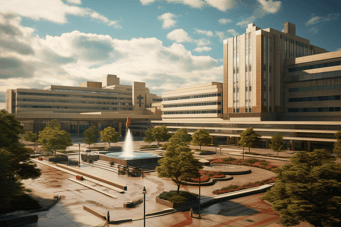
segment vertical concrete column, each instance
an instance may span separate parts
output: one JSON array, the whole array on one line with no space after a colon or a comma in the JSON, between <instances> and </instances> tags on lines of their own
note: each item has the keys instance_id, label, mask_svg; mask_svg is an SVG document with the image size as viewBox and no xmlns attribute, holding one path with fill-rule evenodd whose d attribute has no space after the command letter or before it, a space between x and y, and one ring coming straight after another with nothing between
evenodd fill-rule
<instances>
[{"instance_id":1,"label":"vertical concrete column","mask_svg":"<svg viewBox=\"0 0 341 227\"><path fill-rule=\"evenodd\" d=\"M122 122L121 121L117 122L119 123L119 134L122 135Z\"/></svg>"},{"instance_id":2,"label":"vertical concrete column","mask_svg":"<svg viewBox=\"0 0 341 227\"><path fill-rule=\"evenodd\" d=\"M311 142L309 141L307 141L307 151L310 152L311 150Z\"/></svg>"},{"instance_id":3,"label":"vertical concrete column","mask_svg":"<svg viewBox=\"0 0 341 227\"><path fill-rule=\"evenodd\" d=\"M266 139L266 149L270 148L269 147L269 139Z\"/></svg>"},{"instance_id":4,"label":"vertical concrete column","mask_svg":"<svg viewBox=\"0 0 341 227\"><path fill-rule=\"evenodd\" d=\"M230 137L227 137L227 145L231 144L230 143Z\"/></svg>"},{"instance_id":5,"label":"vertical concrete column","mask_svg":"<svg viewBox=\"0 0 341 227\"><path fill-rule=\"evenodd\" d=\"M293 141L292 139L291 142L292 151L294 151L295 143L294 139Z\"/></svg>"}]
</instances>

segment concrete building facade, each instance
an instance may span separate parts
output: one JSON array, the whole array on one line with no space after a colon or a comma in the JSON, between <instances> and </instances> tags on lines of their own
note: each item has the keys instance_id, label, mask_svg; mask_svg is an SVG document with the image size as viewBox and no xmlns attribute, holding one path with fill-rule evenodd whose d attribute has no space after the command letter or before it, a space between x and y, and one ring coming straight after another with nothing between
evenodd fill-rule
<instances>
[{"instance_id":1,"label":"concrete building facade","mask_svg":"<svg viewBox=\"0 0 341 227\"><path fill-rule=\"evenodd\" d=\"M113 127L123 135L125 134L125 121L129 115L133 124L131 128L135 134L140 135L150 126L150 119L161 119L161 113L157 106L161 101L161 97L154 94L150 93L144 82L133 82L132 86L126 85L121 85L116 75L107 75L102 78L102 82L96 82L88 81L81 83L79 87L50 85L43 90L33 89L24 89L20 88L14 89L10 89L6 91L6 109L9 113L13 113L23 123L25 131L32 131L37 132L42 130L51 119L56 119L60 121L62 128L73 135L80 136L88 127L95 126L100 130L109 126Z\"/></svg>"},{"instance_id":2,"label":"concrete building facade","mask_svg":"<svg viewBox=\"0 0 341 227\"><path fill-rule=\"evenodd\" d=\"M191 134L198 129L207 129L212 136L216 138L219 144L228 144L233 143L237 145L240 133L249 127L253 127L255 132L260 133L262 140L261 147L268 147L272 136L276 133L281 133L288 148L295 150L311 150L315 148L327 148L331 150L336 140L334 134L341 129L341 102L340 98L341 92L341 51L329 52L322 48L310 44L309 40L296 36L295 25L288 22L284 24L283 32L275 30L271 28L261 29L253 24L249 24L245 34L225 40L223 44L224 54L223 68L222 101L222 116L203 116L199 114L184 116L169 117L164 111L168 111L164 106L168 100L169 95L180 96L186 89L178 89L173 92L168 92L162 95L162 120L152 121L153 126L166 125L173 133L179 128L187 128ZM195 96L203 92L199 89L194 89L191 95ZM195 99L187 99L186 103L196 103ZM171 103L175 106L179 105L176 100Z\"/></svg>"}]
</instances>

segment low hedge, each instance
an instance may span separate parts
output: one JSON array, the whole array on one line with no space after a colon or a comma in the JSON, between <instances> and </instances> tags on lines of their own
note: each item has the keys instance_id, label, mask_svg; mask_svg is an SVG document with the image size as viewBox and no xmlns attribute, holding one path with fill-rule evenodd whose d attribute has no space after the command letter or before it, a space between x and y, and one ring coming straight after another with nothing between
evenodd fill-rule
<instances>
[{"instance_id":1,"label":"low hedge","mask_svg":"<svg viewBox=\"0 0 341 227\"><path fill-rule=\"evenodd\" d=\"M157 145L148 145L140 147L140 149L154 148L157 148Z\"/></svg>"},{"instance_id":2,"label":"low hedge","mask_svg":"<svg viewBox=\"0 0 341 227\"><path fill-rule=\"evenodd\" d=\"M169 201L173 203L178 203L187 201L196 200L198 197L198 195L194 193L192 193L185 191L179 191L179 195L178 195L176 190L172 190L168 192L165 192L167 191L161 193L158 197L161 199Z\"/></svg>"},{"instance_id":3,"label":"low hedge","mask_svg":"<svg viewBox=\"0 0 341 227\"><path fill-rule=\"evenodd\" d=\"M261 160L253 158L242 160L243 159L225 158L224 159L218 158L220 159L215 159L210 162L212 164L227 164L240 165L244 165L249 166L256 167L272 171L277 168L279 167L275 165L271 165L265 160Z\"/></svg>"},{"instance_id":4,"label":"low hedge","mask_svg":"<svg viewBox=\"0 0 341 227\"><path fill-rule=\"evenodd\" d=\"M262 181L252 182L252 183L250 182L246 184L240 186L236 185L232 185L216 190L213 191L213 194L221 194L235 191L239 190L246 189L254 187L256 187L267 184L275 182L275 177L271 177L273 178L269 178Z\"/></svg>"}]
</instances>

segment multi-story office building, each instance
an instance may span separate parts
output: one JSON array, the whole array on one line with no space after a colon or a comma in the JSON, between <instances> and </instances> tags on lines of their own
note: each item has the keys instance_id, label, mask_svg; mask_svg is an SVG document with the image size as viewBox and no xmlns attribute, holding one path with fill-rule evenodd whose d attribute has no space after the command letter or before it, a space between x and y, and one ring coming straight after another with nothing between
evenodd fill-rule
<instances>
[{"instance_id":1,"label":"multi-story office building","mask_svg":"<svg viewBox=\"0 0 341 227\"><path fill-rule=\"evenodd\" d=\"M79 87L50 85L43 90L18 88L6 90L6 110L10 113L14 113L19 120L23 123L25 131L39 131L43 129L48 121L52 119L58 119L62 126L62 129L74 135L81 135L88 127L95 126L100 130L108 126L115 127L121 134L125 135L125 129L124 125L128 115L132 120L131 128L134 133L139 135L147 129L150 125L150 119L160 119L161 112L157 108L151 106L161 102L161 97L150 93L148 88L145 87L145 83L139 82L133 82L133 86L121 85L116 75L107 75L103 77L102 82L92 82L88 81L81 83Z\"/></svg>"},{"instance_id":2,"label":"multi-story office building","mask_svg":"<svg viewBox=\"0 0 341 227\"><path fill-rule=\"evenodd\" d=\"M161 109L163 113L162 117L163 119L182 118L196 118L199 116L205 118L214 118L222 116L222 83L218 83L212 82L212 83L194 86L180 88L173 91L169 92L163 94L162 109Z\"/></svg>"},{"instance_id":3,"label":"multi-story office building","mask_svg":"<svg viewBox=\"0 0 341 227\"><path fill-rule=\"evenodd\" d=\"M295 25L287 22L284 26L283 32L272 29L260 29L253 24L249 24L245 34L225 40L223 45L224 51L222 101L222 116L207 117L196 112L189 116L170 117L166 114L167 108L162 108L162 121L158 120L152 121L154 126L165 125L173 131L179 128L188 128L190 133L200 128L208 129L211 135L217 138L221 144L237 143L241 132L249 127L253 127L255 131L261 135L263 147L268 147L270 138L276 133L282 133L283 137L289 148L310 150L320 147L327 147L331 148L336 140L334 134L341 129L341 102L340 98L341 92L341 51L329 52L322 48L310 44L309 40L296 36L295 31ZM162 95L164 105L170 93L181 97L180 91L169 92ZM187 103L196 103L195 99L186 99ZM193 97L203 92L198 89L197 93L190 93ZM179 105L175 100L173 106Z\"/></svg>"}]
</instances>

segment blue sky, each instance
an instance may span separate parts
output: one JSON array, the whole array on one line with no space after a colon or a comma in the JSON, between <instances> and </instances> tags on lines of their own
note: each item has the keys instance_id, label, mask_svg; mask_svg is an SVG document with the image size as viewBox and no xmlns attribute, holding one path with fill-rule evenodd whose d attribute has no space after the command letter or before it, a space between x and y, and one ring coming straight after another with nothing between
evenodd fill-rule
<instances>
[{"instance_id":1,"label":"blue sky","mask_svg":"<svg viewBox=\"0 0 341 227\"><path fill-rule=\"evenodd\" d=\"M271 28L281 31L286 21L296 24L296 35L310 40L312 44L322 47L330 51L341 49L340 39L341 35L340 17L341 1L319 1L315 0L285 1L263 0L119 0L8 0L0 0L0 108L4 106L6 88L42 88L51 84L75 86L86 80L97 81L105 74L117 74L123 84L129 84L133 81L142 81L154 93L161 94L179 87L222 80L222 40L244 33L248 23L254 23L262 29Z\"/></svg>"}]
</instances>

